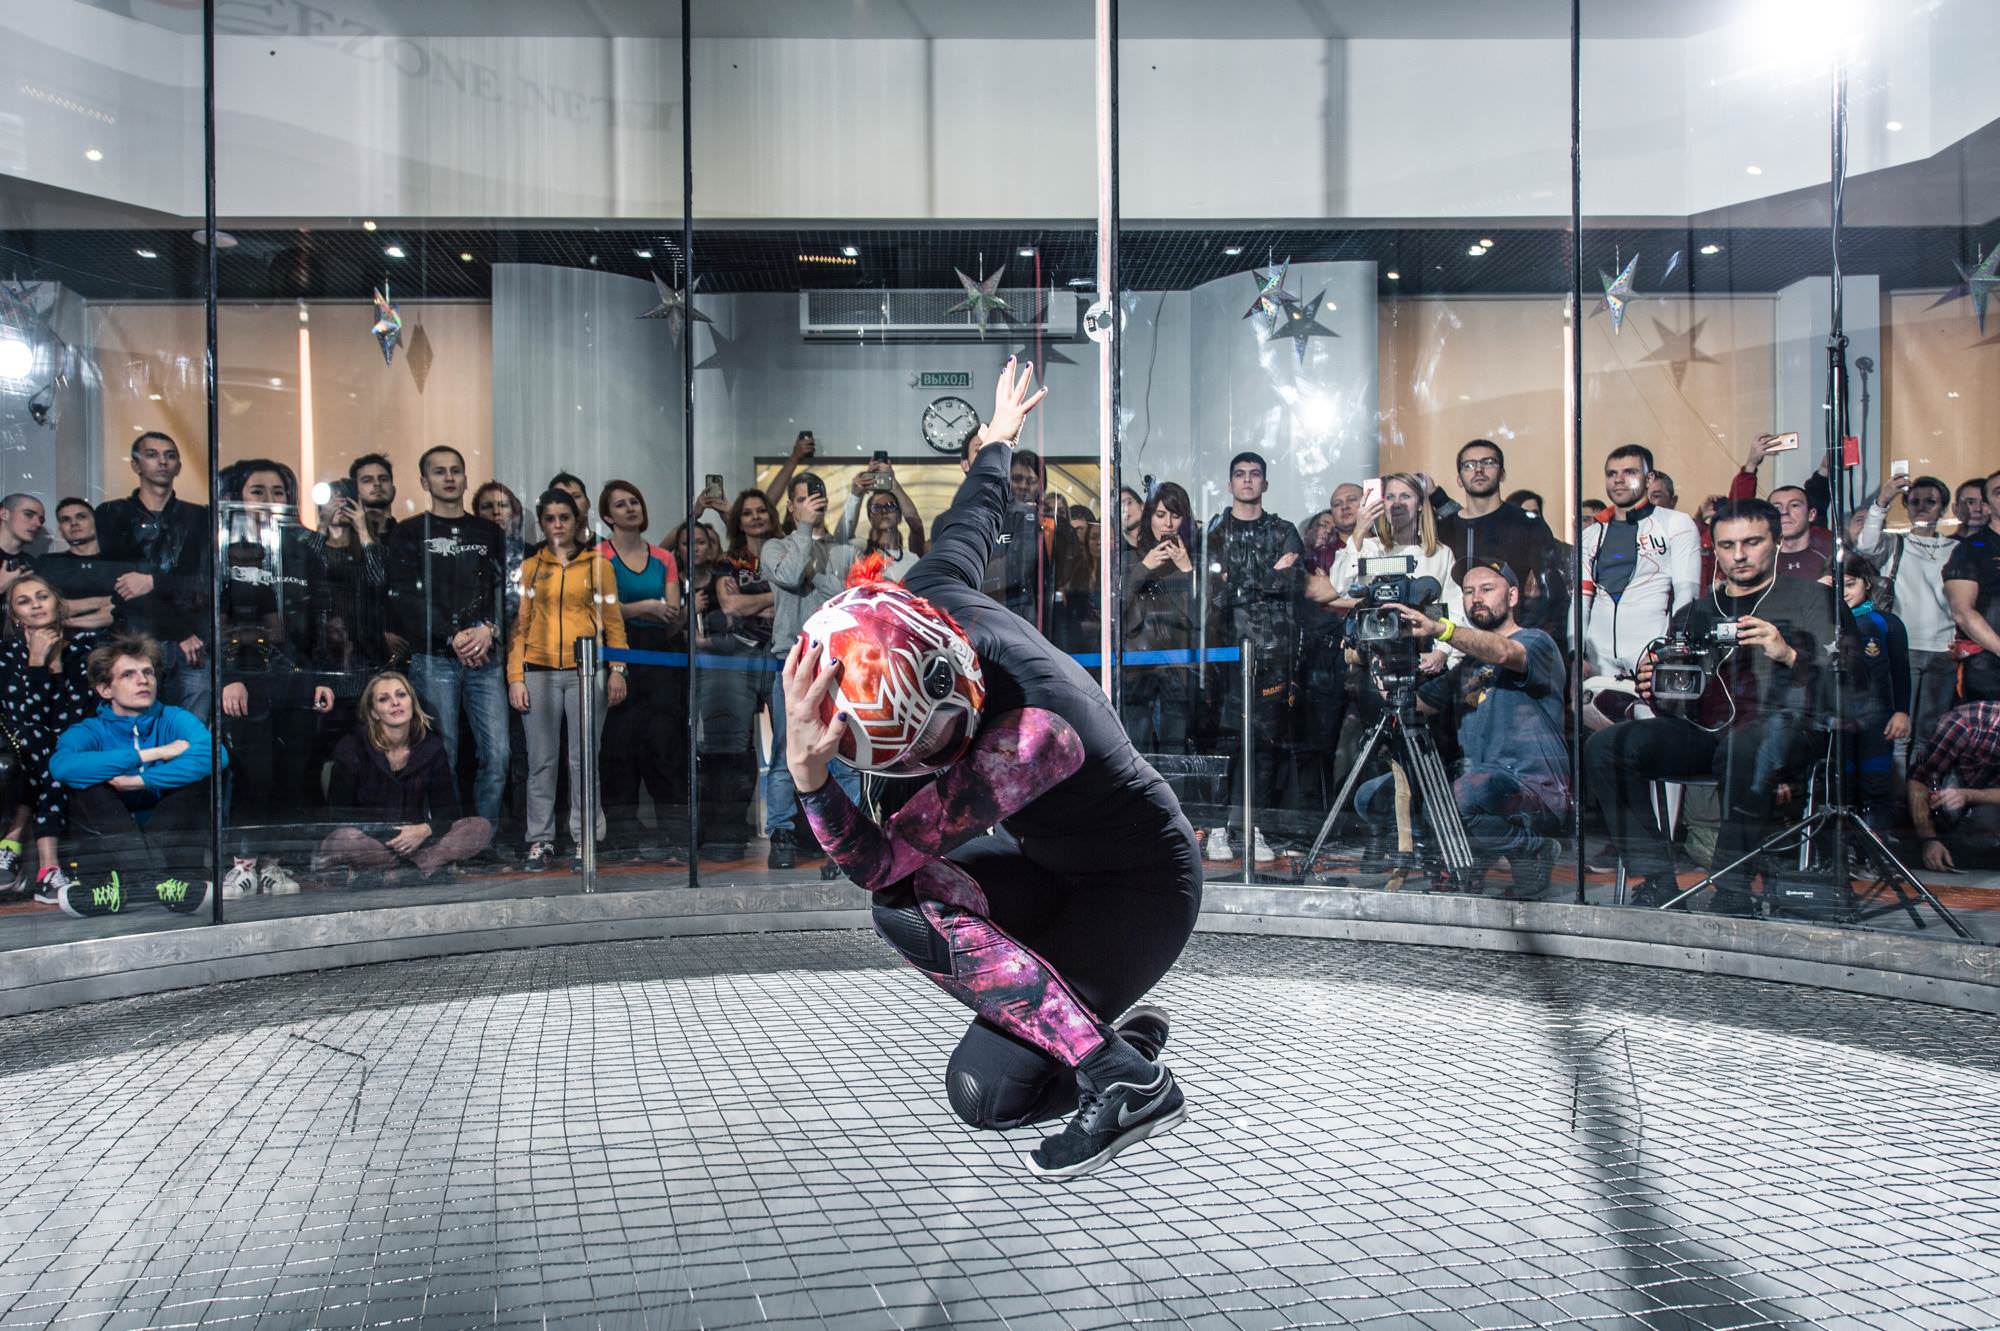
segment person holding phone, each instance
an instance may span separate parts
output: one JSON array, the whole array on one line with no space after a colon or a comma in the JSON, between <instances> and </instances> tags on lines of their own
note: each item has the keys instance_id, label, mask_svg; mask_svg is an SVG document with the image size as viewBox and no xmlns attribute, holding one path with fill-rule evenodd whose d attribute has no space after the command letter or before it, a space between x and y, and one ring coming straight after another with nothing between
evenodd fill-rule
<instances>
[{"instance_id":1,"label":"person holding phone","mask_svg":"<svg viewBox=\"0 0 2000 1331\"><path fill-rule=\"evenodd\" d=\"M866 532L862 539L862 555L879 551L885 556L884 578L898 582L926 551L924 524L912 500L895 475L886 450L876 450L868 465L853 478L840 520L833 531L835 541L854 542L857 531ZM905 527L909 530L907 542L902 534Z\"/></svg>"},{"instance_id":2,"label":"person holding phone","mask_svg":"<svg viewBox=\"0 0 2000 1331\"><path fill-rule=\"evenodd\" d=\"M1944 589L1944 571L1958 544L1938 530L1950 503L1950 486L1939 477L1927 475L1911 479L1907 472L1886 479L1872 502L1851 521L1854 552L1879 566L1883 576L1875 600L1876 607L1900 617L1908 636L1912 734L1927 736L1956 699L1957 664L1950 651L1956 625ZM1908 519L1908 532L1893 535L1885 530L1891 505L1901 502ZM1898 768L1908 769L1910 739L1895 742Z\"/></svg>"},{"instance_id":3,"label":"person holding phone","mask_svg":"<svg viewBox=\"0 0 2000 1331\"><path fill-rule=\"evenodd\" d=\"M1139 546L1125 550L1122 576L1124 651L1189 653L1197 641L1196 583L1197 551L1190 546L1196 527L1188 494L1177 482L1160 483L1141 511ZM1194 689L1192 660L1126 665L1122 718L1134 745L1145 754L1178 754L1186 751Z\"/></svg>"}]
</instances>

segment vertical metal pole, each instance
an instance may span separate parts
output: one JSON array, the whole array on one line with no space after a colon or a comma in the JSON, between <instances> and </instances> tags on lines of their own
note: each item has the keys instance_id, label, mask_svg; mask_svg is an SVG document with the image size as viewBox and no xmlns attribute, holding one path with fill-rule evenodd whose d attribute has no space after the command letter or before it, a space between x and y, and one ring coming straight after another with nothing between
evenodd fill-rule
<instances>
[{"instance_id":1,"label":"vertical metal pole","mask_svg":"<svg viewBox=\"0 0 2000 1331\"><path fill-rule=\"evenodd\" d=\"M682 586L688 648L686 749L687 754L689 843L687 851L688 887L699 886L699 856L702 834L698 737L701 715L691 560L693 544L691 539L685 555L675 552L682 561ZM694 258L692 140L691 0L681 0L681 88L683 100L682 250L686 268L687 293L691 300L694 287ZM694 352L691 322L682 340L684 511L693 513L696 468L694 456L695 426Z\"/></svg>"},{"instance_id":2,"label":"vertical metal pole","mask_svg":"<svg viewBox=\"0 0 2000 1331\"><path fill-rule=\"evenodd\" d=\"M1241 742L1242 802L1243 824L1242 841L1243 885L1255 885L1254 870L1255 833L1254 820L1254 764L1255 738L1253 726L1253 699L1255 688L1254 644L1247 636L1241 641L1242 691Z\"/></svg>"},{"instance_id":3,"label":"vertical metal pole","mask_svg":"<svg viewBox=\"0 0 2000 1331\"><path fill-rule=\"evenodd\" d=\"M580 825L579 848L582 888L585 893L594 892L596 875L596 831L600 796L597 750L597 703L595 695L600 667L599 646L596 637L579 637L575 645L579 690L577 753L579 770L571 773L571 787L580 805Z\"/></svg>"},{"instance_id":4,"label":"vertical metal pole","mask_svg":"<svg viewBox=\"0 0 2000 1331\"><path fill-rule=\"evenodd\" d=\"M1583 248L1581 140L1581 61L1580 56L1582 0L1571 0L1570 135L1571 241L1569 255L1571 274L1569 337L1572 452L1569 503L1571 568L1568 607L1571 643L1569 693L1572 742L1569 746L1570 826L1575 852L1576 900L1580 905L1587 900L1583 796L1583 747L1587 734L1582 715L1583 669L1583 576L1582 533L1584 408L1582 356L1583 328Z\"/></svg>"},{"instance_id":5,"label":"vertical metal pole","mask_svg":"<svg viewBox=\"0 0 2000 1331\"><path fill-rule=\"evenodd\" d=\"M218 287L216 131L216 0L204 0L202 48L203 74L204 205L205 246L204 353L206 379L207 481L211 523L209 534L209 633L207 658L202 667L209 675L209 714L199 719L212 730L209 806L212 859L211 922L224 922L221 887L223 844L222 762L223 752L219 722L222 684L219 665L221 639L220 574L221 566L218 355Z\"/></svg>"},{"instance_id":6,"label":"vertical metal pole","mask_svg":"<svg viewBox=\"0 0 2000 1331\"><path fill-rule=\"evenodd\" d=\"M1122 554L1122 519L1115 517L1120 479L1117 441L1122 317L1117 269L1118 210L1116 137L1117 133L1116 49L1118 0L1095 0L1095 80L1097 193L1097 277L1099 301L1109 301L1111 324L1109 336L1099 345L1098 372L1101 534L1099 569L1100 604L1099 621L1101 684L1114 709L1119 705L1121 669L1117 659L1119 604L1117 576Z\"/></svg>"}]
</instances>

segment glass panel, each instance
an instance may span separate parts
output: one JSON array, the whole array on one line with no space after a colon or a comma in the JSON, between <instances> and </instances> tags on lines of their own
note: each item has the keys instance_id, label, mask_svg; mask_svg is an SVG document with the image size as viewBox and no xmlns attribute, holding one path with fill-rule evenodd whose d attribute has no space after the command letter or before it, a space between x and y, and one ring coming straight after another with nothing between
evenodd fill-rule
<instances>
[{"instance_id":1,"label":"glass panel","mask_svg":"<svg viewBox=\"0 0 2000 1331\"><path fill-rule=\"evenodd\" d=\"M655 282L675 273L681 228L681 45L673 7L619 15L617 27L560 7L526 17L454 4L422 17L345 13L334 41L308 8L288 12L286 32L235 11L218 37L220 215L234 242L222 265L223 490L225 731L235 760L225 883L231 917L579 889L584 707L574 663L578 638L664 654L683 649L668 534L684 504L683 397L679 347ZM602 868L655 883L686 834L685 672L654 658L599 673ZM616 531L618 565L598 550Z\"/></svg>"},{"instance_id":2,"label":"glass panel","mask_svg":"<svg viewBox=\"0 0 2000 1331\"><path fill-rule=\"evenodd\" d=\"M1562 523L1567 437L1568 6L1537 0L1466 30L1462 16L1334 2L1314 14L1211 14L1128 3L1121 9L1121 275L1124 285L1122 474L1138 505L1124 534L1124 709L1134 740L1179 787L1215 878L1563 895L1574 890L1567 870L1550 886L1551 860L1569 820L1560 548L1546 522ZM1398 598L1473 629L1445 644L1393 608ZM1283 88L1282 107L1241 90ZM1504 560L1507 576L1469 565Z\"/></svg>"},{"instance_id":3,"label":"glass panel","mask_svg":"<svg viewBox=\"0 0 2000 1331\"><path fill-rule=\"evenodd\" d=\"M0 948L208 922L213 907L204 884L213 878L206 672L200 665L151 659L147 642L125 655L94 650L139 634L166 647L187 638L202 646L210 610L204 350L203 159L198 14L157 9L154 23L69 0L11 8L0 26L0 196L7 221L0 233L0 491L0 584L6 584L7 632L0 650L0 716L10 777L0 840ZM143 770L130 761L135 726L144 750ZM187 740L186 752L159 752Z\"/></svg>"},{"instance_id":4,"label":"glass panel","mask_svg":"<svg viewBox=\"0 0 2000 1331\"><path fill-rule=\"evenodd\" d=\"M1593 797L1591 859L1612 872L1591 878L1590 900L1788 920L1953 932L1939 901L1926 897L1923 834L1954 821L1927 808L1927 785L1982 784L1993 774L1939 763L1919 768L1917 828L1902 786L1914 732L1932 734L1954 699L1953 625L1941 575L1949 558L1977 561L1947 518L1954 482L1984 469L1972 437L1981 323L1969 299L1985 246L1994 206L1961 188L1999 106L1978 76L1955 65L1964 25L1988 21L1979 5L1842 4L1811 13L1746 2L1707 13L1681 34L1631 34L1623 5L1584 6L1585 268L1625 299L1622 321L1602 312L1583 323L1585 481L1614 507L1586 536L1586 784ZM1841 605L1828 576L1843 515L1853 515L1855 594ZM1630 676L1655 644L1654 717L1611 726L1630 706ZM1832 185L1837 81L1845 76L1844 219L1836 230ZM1729 649L1714 625L1750 635ZM1903 876L1890 853L1921 872Z\"/></svg>"},{"instance_id":5,"label":"glass panel","mask_svg":"<svg viewBox=\"0 0 2000 1331\"><path fill-rule=\"evenodd\" d=\"M787 11L791 23L769 24L756 8L705 0L694 5L695 267L703 322L695 327L696 471L728 499L700 516L724 549L720 563L697 566L708 605L699 709L704 879L811 877L818 859L769 732L775 666L809 611L840 587L844 568L874 547L890 558L890 577L906 571L961 482L960 441L992 410L995 378L1009 354L1033 361L1051 389L1014 458L1012 501L985 589L1064 648L1093 660L1097 641L1092 522L1103 510L1097 439L1096 351L1080 331L1095 269L1091 6L1082 0L1041 8L1038 30L1022 34L1015 14L955 16L945 33L905 10ZM870 778L863 799L878 812L897 808L921 783ZM795 513L820 512L826 539L790 534ZM1006 78L966 77L973 70L1007 70Z\"/></svg>"}]
</instances>

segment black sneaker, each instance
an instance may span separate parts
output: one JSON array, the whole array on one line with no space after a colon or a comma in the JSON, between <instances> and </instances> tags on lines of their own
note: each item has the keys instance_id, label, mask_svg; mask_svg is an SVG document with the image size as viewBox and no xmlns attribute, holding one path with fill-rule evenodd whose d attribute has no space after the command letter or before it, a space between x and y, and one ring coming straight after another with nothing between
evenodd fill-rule
<instances>
[{"instance_id":1,"label":"black sneaker","mask_svg":"<svg viewBox=\"0 0 2000 1331\"><path fill-rule=\"evenodd\" d=\"M1169 1068L1155 1064L1153 1078L1147 1083L1114 1082L1098 1090L1082 1092L1077 1109L1062 1133L1048 1138L1030 1155L1030 1169L1039 1178L1062 1181L1077 1178L1097 1170L1125 1149L1149 1137L1177 1126L1185 1117L1184 1099Z\"/></svg>"},{"instance_id":2,"label":"black sneaker","mask_svg":"<svg viewBox=\"0 0 2000 1331\"><path fill-rule=\"evenodd\" d=\"M1558 857L1559 845L1555 838L1543 837L1533 852L1510 858L1511 885L1501 894L1512 900L1535 901L1546 899L1551 885L1552 871Z\"/></svg>"},{"instance_id":3,"label":"black sneaker","mask_svg":"<svg viewBox=\"0 0 2000 1331\"><path fill-rule=\"evenodd\" d=\"M204 880L186 880L175 878L166 878L157 883L152 890L153 897L169 910L185 914L196 912L207 900L210 884Z\"/></svg>"},{"instance_id":4,"label":"black sneaker","mask_svg":"<svg viewBox=\"0 0 2000 1331\"><path fill-rule=\"evenodd\" d=\"M124 885L117 871L112 871L103 882L86 883L72 879L67 887L60 894L58 903L63 912L74 917L85 918L117 913L139 903L128 899Z\"/></svg>"},{"instance_id":5,"label":"black sneaker","mask_svg":"<svg viewBox=\"0 0 2000 1331\"><path fill-rule=\"evenodd\" d=\"M10 843L0 846L0 895L20 894L24 887L26 873L22 849Z\"/></svg>"},{"instance_id":6,"label":"black sneaker","mask_svg":"<svg viewBox=\"0 0 2000 1331\"><path fill-rule=\"evenodd\" d=\"M1155 1005L1142 1003L1132 1008L1117 1024L1115 1028L1119 1035L1149 1061L1156 1062L1167 1045L1170 1031L1170 1017L1165 1009Z\"/></svg>"},{"instance_id":7,"label":"black sneaker","mask_svg":"<svg viewBox=\"0 0 2000 1331\"><path fill-rule=\"evenodd\" d=\"M796 864L796 838L790 830L780 829L771 833L767 867L772 870L793 869Z\"/></svg>"}]
</instances>

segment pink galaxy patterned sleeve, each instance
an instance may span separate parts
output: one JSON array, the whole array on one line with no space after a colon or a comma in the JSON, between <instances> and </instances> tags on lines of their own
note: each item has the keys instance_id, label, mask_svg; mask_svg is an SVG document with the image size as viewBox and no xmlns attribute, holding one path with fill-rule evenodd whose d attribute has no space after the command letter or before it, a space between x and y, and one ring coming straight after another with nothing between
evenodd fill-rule
<instances>
[{"instance_id":1,"label":"pink galaxy patterned sleeve","mask_svg":"<svg viewBox=\"0 0 2000 1331\"><path fill-rule=\"evenodd\" d=\"M951 848L1030 803L1076 772L1083 762L1083 744L1073 728L1055 713L1030 707L993 718L980 728L967 755L896 812L885 829L865 817L831 779L800 798L817 838L834 861L860 886L876 891L901 881Z\"/></svg>"}]
</instances>

